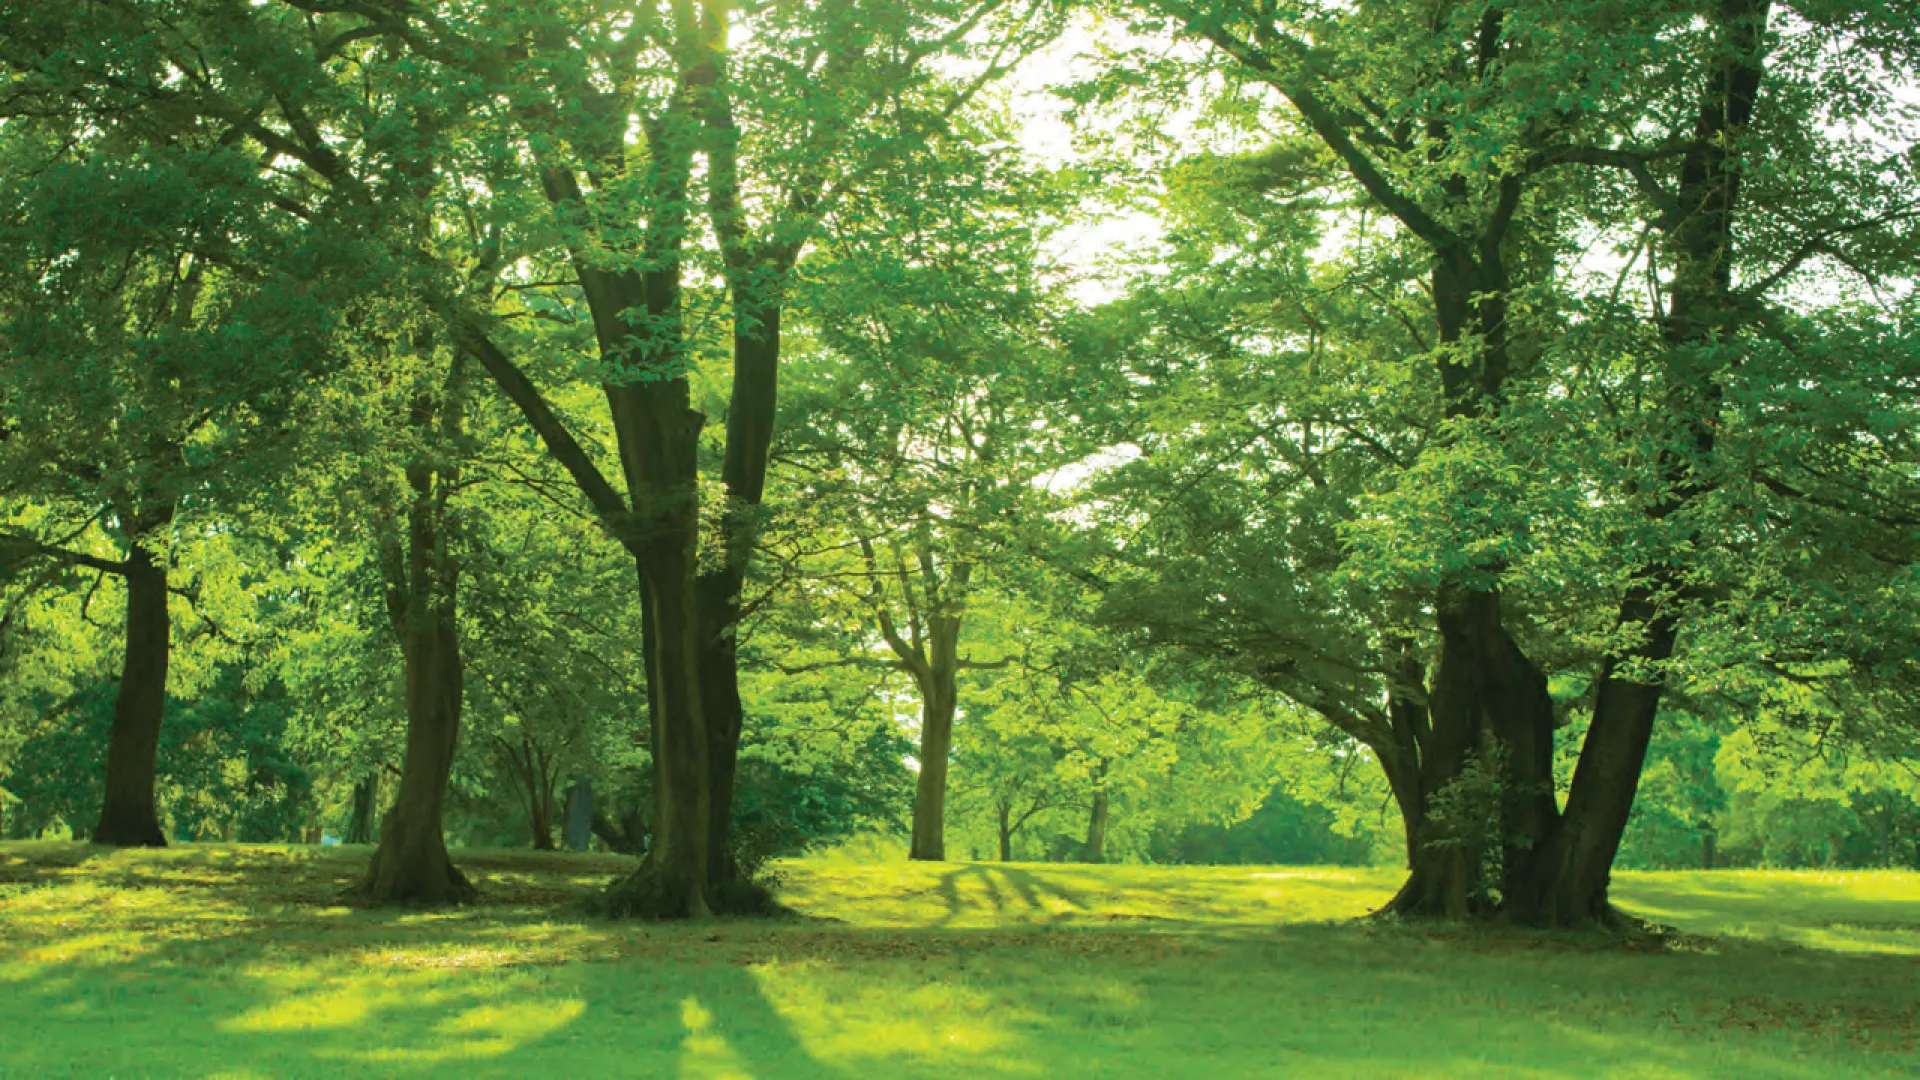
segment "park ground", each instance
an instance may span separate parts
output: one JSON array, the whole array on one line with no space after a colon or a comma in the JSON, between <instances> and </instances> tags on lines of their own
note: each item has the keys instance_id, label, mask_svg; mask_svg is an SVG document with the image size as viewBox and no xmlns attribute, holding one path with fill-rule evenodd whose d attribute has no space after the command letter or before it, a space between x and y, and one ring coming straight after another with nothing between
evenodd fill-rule
<instances>
[{"instance_id":1,"label":"park ground","mask_svg":"<svg viewBox=\"0 0 1920 1080\"><path fill-rule=\"evenodd\" d=\"M458 858L484 891L482 903L446 912L368 911L341 902L367 850L195 845L148 853L41 842L0 846L0 1078L614 1077L722 1080L1120 1077L1161 1078L1789 1078L1920 1077L1920 874L1746 872L1621 875L1615 890L1625 908L1682 932L1657 941L1413 927L1357 919L1391 894L1392 870L917 864L825 857L781 864L790 919L663 925L606 922L582 914L581 899L630 863L607 856L464 851Z\"/></svg>"}]
</instances>

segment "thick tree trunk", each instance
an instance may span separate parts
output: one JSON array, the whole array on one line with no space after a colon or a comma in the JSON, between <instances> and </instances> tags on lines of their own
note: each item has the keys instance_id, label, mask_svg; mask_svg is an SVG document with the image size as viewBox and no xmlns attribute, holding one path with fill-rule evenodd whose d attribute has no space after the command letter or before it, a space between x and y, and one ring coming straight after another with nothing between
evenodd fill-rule
<instances>
[{"instance_id":1,"label":"thick tree trunk","mask_svg":"<svg viewBox=\"0 0 1920 1080\"><path fill-rule=\"evenodd\" d=\"M353 791L351 815L344 841L349 844L371 844L374 839L374 826L376 814L378 783L378 773L370 773L356 783Z\"/></svg>"},{"instance_id":2,"label":"thick tree trunk","mask_svg":"<svg viewBox=\"0 0 1920 1080\"><path fill-rule=\"evenodd\" d=\"M708 916L712 820L710 745L701 682L705 643L697 574L700 433L706 417L692 407L686 369L691 363L683 330L680 267L697 120L680 99L647 132L652 154L647 183L657 211L649 222L645 250L648 270L606 269L576 258L576 270L588 299L602 356L620 376L602 385L615 431L632 517L622 526L624 543L635 556L643 611L655 796L651 844L640 868L608 889L604 900L609 914L669 919ZM571 175L549 177L550 187L566 203L582 198ZM645 312L645 328L639 329L633 313ZM714 62L704 51L698 64Z\"/></svg>"},{"instance_id":3,"label":"thick tree trunk","mask_svg":"<svg viewBox=\"0 0 1920 1080\"><path fill-rule=\"evenodd\" d=\"M648 609L647 623L654 634L649 674L649 696L653 709L654 806L652 842L641 868L609 889L607 900L611 914L661 918L703 917L712 913L707 901L712 813L709 785L708 740L700 695L700 639L693 565L693 532L690 527L680 534L684 543L659 543L640 563L643 599Z\"/></svg>"},{"instance_id":4,"label":"thick tree trunk","mask_svg":"<svg viewBox=\"0 0 1920 1080\"><path fill-rule=\"evenodd\" d=\"M1410 721L1394 713L1395 753L1381 755L1408 825L1410 878L1385 911L1408 915L1458 918L1490 909L1494 884L1508 890L1536 847L1557 830L1559 815L1552 774L1555 716L1545 677L1506 630L1497 580L1502 567L1493 564L1443 582L1433 603L1440 644L1425 714ZM1460 345L1476 334L1476 354L1470 363L1442 356L1440 372L1448 418L1471 421L1499 412L1511 367L1507 339L1506 271L1497 242L1481 244L1476 256L1458 248L1438 251L1431 279L1440 340ZM1497 853L1501 861L1501 881L1483 881L1486 858Z\"/></svg>"},{"instance_id":5,"label":"thick tree trunk","mask_svg":"<svg viewBox=\"0 0 1920 1080\"><path fill-rule=\"evenodd\" d=\"M1610 657L1603 661L1591 724L1583 746L1559 829L1537 840L1535 848L1516 856L1505 899L1505 913L1516 921L1537 925L1610 924L1614 919L1608 896L1611 870L1628 823L1650 741L1662 687L1619 678L1613 673L1620 660ZM1675 620L1667 615L1652 615L1650 598L1641 596L1649 637L1637 651L1650 662L1670 656L1676 632ZM1635 586L1623 608L1623 619L1635 608Z\"/></svg>"},{"instance_id":6,"label":"thick tree trunk","mask_svg":"<svg viewBox=\"0 0 1920 1080\"><path fill-rule=\"evenodd\" d=\"M1002 862L1012 862L1011 842L1012 838L1011 815L1011 805L1003 800L997 807L998 860Z\"/></svg>"},{"instance_id":7,"label":"thick tree trunk","mask_svg":"<svg viewBox=\"0 0 1920 1080\"><path fill-rule=\"evenodd\" d=\"M1706 458L1714 449L1720 398L1714 361L1700 359L1699 346L1738 330L1741 307L1732 301L1733 228L1740 184L1737 140L1750 122L1764 72L1764 40L1771 0L1720 0L1715 18L1725 46L1702 98L1693 147L1682 160L1677 205L1685 210L1670 233L1676 263L1662 333L1669 350L1669 404L1681 432L1691 443L1691 455L1663 451L1658 468L1666 489L1647 511L1654 523L1669 519L1704 491L1690 458ZM1690 589L1685 574L1674 564L1661 560L1641 568L1630 582L1616 618L1618 628L1641 635L1635 646L1602 660L1590 721L1560 830L1531 850L1531 863L1511 886L1507 912L1518 921L1546 925L1610 924L1616 919L1609 900L1610 872L1627 827L1664 690L1660 666L1672 656L1679 636L1679 607ZM1622 667L1651 673L1622 676Z\"/></svg>"},{"instance_id":8,"label":"thick tree trunk","mask_svg":"<svg viewBox=\"0 0 1920 1080\"><path fill-rule=\"evenodd\" d=\"M703 416L687 407L687 383L678 380L610 387L606 390L620 431L622 462L646 531L636 555L646 639L655 801L650 850L638 871L611 887L606 898L611 913L656 918L702 917L712 913L707 899L711 851L710 747L701 692L701 664L705 652L696 568L698 525L697 453Z\"/></svg>"},{"instance_id":9,"label":"thick tree trunk","mask_svg":"<svg viewBox=\"0 0 1920 1080\"><path fill-rule=\"evenodd\" d=\"M745 717L739 687L736 629L743 575L731 566L699 580L702 633L704 648L700 661L700 694L707 716L709 791L709 885L718 890L739 877L738 863L734 855L731 825L739 748Z\"/></svg>"},{"instance_id":10,"label":"thick tree trunk","mask_svg":"<svg viewBox=\"0 0 1920 1080\"><path fill-rule=\"evenodd\" d=\"M132 539L123 577L127 588L124 661L108 744L103 807L92 836L93 843L123 847L164 847L167 843L158 820L155 796L159 736L165 708L170 646L167 570L141 542L148 533L144 531Z\"/></svg>"},{"instance_id":11,"label":"thick tree trunk","mask_svg":"<svg viewBox=\"0 0 1920 1080\"><path fill-rule=\"evenodd\" d=\"M1416 837L1409 853L1409 870L1407 878L1395 895L1378 913L1415 918L1441 918L1457 920L1485 912L1481 869L1483 850L1469 838L1455 837L1440 830L1415 829Z\"/></svg>"}]
</instances>

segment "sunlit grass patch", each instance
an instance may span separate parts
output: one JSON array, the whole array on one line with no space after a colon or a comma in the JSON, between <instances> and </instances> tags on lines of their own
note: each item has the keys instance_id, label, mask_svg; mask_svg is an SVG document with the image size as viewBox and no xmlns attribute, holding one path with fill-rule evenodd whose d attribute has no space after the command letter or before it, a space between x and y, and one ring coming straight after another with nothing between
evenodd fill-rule
<instances>
[{"instance_id":1,"label":"sunlit grass patch","mask_svg":"<svg viewBox=\"0 0 1920 1080\"><path fill-rule=\"evenodd\" d=\"M1787 1080L1920 1076L1920 963L1908 955L1920 879L1910 875L1707 874L1620 875L1617 893L1630 909L1701 935L1678 950L1621 949L1600 939L1446 931L1356 921L1398 885L1395 871L1272 867L1152 867L799 860L779 866L798 918L657 926L590 919L577 901L633 865L618 857L463 851L456 858L484 888L479 904L444 911L366 910L342 898L369 851L184 846L160 852L101 852L78 845L0 845L0 1077L192 1076L321 1077L372 1075L503 1077L546 1075L738 1078L1161 1077L1775 1077Z\"/></svg>"},{"instance_id":2,"label":"sunlit grass patch","mask_svg":"<svg viewBox=\"0 0 1920 1080\"><path fill-rule=\"evenodd\" d=\"M1310 868L1083 866L1053 864L798 862L781 865L786 881L782 899L804 912L861 925L908 927L972 927L1162 921L1193 925L1252 924L1349 919L1368 913L1391 895L1398 876L1389 870Z\"/></svg>"},{"instance_id":3,"label":"sunlit grass patch","mask_svg":"<svg viewBox=\"0 0 1920 1080\"><path fill-rule=\"evenodd\" d=\"M1920 955L1920 874L1896 871L1802 871L1738 870L1734 871L1642 873L1620 875L1616 891L1621 902L1636 913L1698 933L1793 943L1823 950Z\"/></svg>"},{"instance_id":4,"label":"sunlit grass patch","mask_svg":"<svg viewBox=\"0 0 1920 1080\"><path fill-rule=\"evenodd\" d=\"M1038 1019L1032 1011L1010 1006L973 983L965 962L913 969L903 966L882 971L862 971L856 978L828 961L803 961L797 964L767 963L753 969L758 988L817 1060L849 1068L876 1061L903 1059L924 1064L942 1062L981 1068L981 1057L997 1057L1021 1045L1015 1030Z\"/></svg>"}]
</instances>

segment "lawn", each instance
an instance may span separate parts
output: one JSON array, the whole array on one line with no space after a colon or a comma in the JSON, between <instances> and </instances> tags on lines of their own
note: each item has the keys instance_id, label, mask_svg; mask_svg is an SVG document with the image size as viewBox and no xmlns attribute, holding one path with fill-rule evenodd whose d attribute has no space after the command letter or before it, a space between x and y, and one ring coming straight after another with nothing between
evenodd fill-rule
<instances>
[{"instance_id":1,"label":"lawn","mask_svg":"<svg viewBox=\"0 0 1920 1080\"><path fill-rule=\"evenodd\" d=\"M1920 1077L1920 875L1743 873L1625 875L1616 890L1626 906L1688 932L1674 944L1628 946L1589 938L1424 930L1351 921L1389 894L1393 872L1290 868L1160 868L969 864L913 865L815 858L784 865L784 895L803 918L668 926L607 923L577 914L576 899L627 865L612 857L466 851L460 860L486 891L483 904L442 913L360 911L338 903L365 850L203 846L116 854L73 844L0 844L0 1078L103 1077L567 1076L684 1078L1235 1077Z\"/></svg>"}]
</instances>

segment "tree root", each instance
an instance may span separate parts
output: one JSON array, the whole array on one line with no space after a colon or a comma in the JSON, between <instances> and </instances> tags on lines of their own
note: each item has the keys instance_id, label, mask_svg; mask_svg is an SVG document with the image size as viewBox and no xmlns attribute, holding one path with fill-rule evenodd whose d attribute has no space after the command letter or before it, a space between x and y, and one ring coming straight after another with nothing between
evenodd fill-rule
<instances>
[{"instance_id":1,"label":"tree root","mask_svg":"<svg viewBox=\"0 0 1920 1080\"><path fill-rule=\"evenodd\" d=\"M780 904L768 883L743 876L732 876L707 884L697 899L698 906L691 905L684 889L671 887L647 859L631 874L614 882L588 903L591 913L610 918L631 918L655 921L668 921L711 916L748 917L776 917L794 914L791 910Z\"/></svg>"},{"instance_id":2,"label":"tree root","mask_svg":"<svg viewBox=\"0 0 1920 1080\"><path fill-rule=\"evenodd\" d=\"M377 850L365 878L347 891L347 897L363 905L378 906L440 907L466 904L478 899L478 890L446 856L426 860L426 865L393 865L400 860L386 857Z\"/></svg>"}]
</instances>

